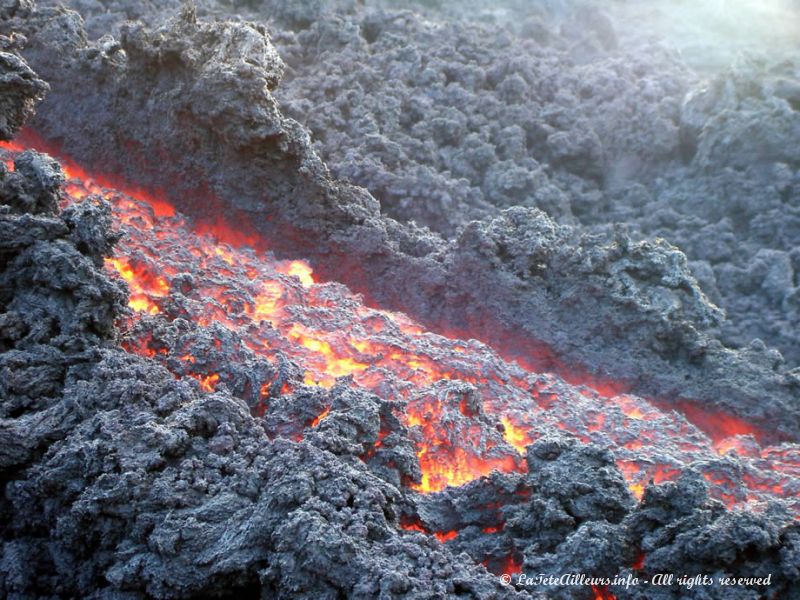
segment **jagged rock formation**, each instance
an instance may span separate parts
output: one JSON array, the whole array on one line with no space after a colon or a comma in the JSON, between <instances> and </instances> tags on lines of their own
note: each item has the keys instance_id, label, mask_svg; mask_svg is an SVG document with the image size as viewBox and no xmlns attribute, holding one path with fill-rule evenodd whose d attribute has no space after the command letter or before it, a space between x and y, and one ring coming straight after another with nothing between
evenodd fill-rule
<instances>
[{"instance_id":1,"label":"jagged rock formation","mask_svg":"<svg viewBox=\"0 0 800 600\"><path fill-rule=\"evenodd\" d=\"M0 594L8 598L67 597L232 597L236 595L295 598L405 596L511 597L517 595L478 565L456 565L453 555L430 538L410 537L397 529L398 488L377 476L350 454L377 440L381 412L379 399L344 390L332 390L333 413L322 431L302 442L267 437L269 428L250 415L247 404L227 393L205 394L152 361L129 354L114 346L114 321L121 313L126 295L122 284L110 278L101 266L117 237L110 230L109 204L97 198L57 211L63 174L53 159L28 151L16 159L14 172L0 165L0 266L0 479L5 487L0 506L3 547L0 563Z\"/></svg>"},{"instance_id":2,"label":"jagged rock formation","mask_svg":"<svg viewBox=\"0 0 800 600\"><path fill-rule=\"evenodd\" d=\"M797 598L800 539L797 522L777 504L760 513L726 510L690 470L677 482L649 487L637 506L608 452L563 437L542 439L528 447L526 474L495 474L441 494L422 497L403 485L420 474L408 432L382 397L341 385L326 391L304 386L288 394L270 390L271 404L259 417L248 393L253 379L296 367L266 362L239 348L224 388L210 394L153 361L118 348L113 321L122 314L126 290L101 267L116 240L107 204L97 197L58 212L62 174L53 159L29 151L0 173L0 476L5 492L0 498L0 593L11 598L66 597L408 597L590 597L587 588L513 590L478 564L506 554L530 572L624 573L642 551L647 573L685 569L717 575L773 576L772 594ZM26 54L54 88L36 123L41 132L64 138L68 151L98 165L164 185L173 184L182 207L199 215L245 210L284 252L304 252L332 276L347 274L374 297L445 323L502 335L513 329L547 343L564 362L543 351L539 361L553 367L580 364L633 381L639 390L704 402L772 427L776 436L798 438L797 379L763 343L738 352L722 347L713 330L725 322L697 285L684 254L666 242L637 241L620 229L609 236L589 235L575 225L560 225L536 207L513 207L464 228L452 241L383 217L370 194L332 179L302 126L283 115L272 94L285 67L260 25L203 22L190 10L160 29L126 25L118 38L88 42L77 14L13 1L2 6L3 29L23 29L31 42ZM17 55L0 64L2 117L11 135L46 88ZM139 324L169 346L206 345L209 334L186 323L142 320ZM725 160L723 125L684 131L684 148L696 143L699 161ZM758 590L654 591L613 589L618 598L755 598ZM457 528L463 533L443 545L430 536L401 530L404 519L416 519L430 530ZM291 27L319 28L305 11L287 4L281 18ZM555 134L551 157L574 150L571 140ZM317 429L304 426L324 406L331 411ZM396 436L376 451L383 427ZM237 347L232 338L219 331L221 349ZM787 286L784 268L769 281ZM791 99L791 84L775 85Z\"/></svg>"},{"instance_id":3,"label":"jagged rock formation","mask_svg":"<svg viewBox=\"0 0 800 600\"><path fill-rule=\"evenodd\" d=\"M23 41L13 37L0 36L0 65L3 75L0 81L0 89L3 104L0 108L3 120L0 124L0 140L10 140L15 136L22 124L32 116L35 103L41 100L48 88L47 84L36 76L21 57L13 51L16 45Z\"/></svg>"},{"instance_id":4,"label":"jagged rock formation","mask_svg":"<svg viewBox=\"0 0 800 600\"><path fill-rule=\"evenodd\" d=\"M681 398L701 403L724 403L725 409L757 422L775 424L777 436L796 437L798 431L797 384L778 354L759 343L734 352L718 342L719 314L699 288L683 255L662 242L636 241L621 231L599 236L566 226L558 227L534 208L512 208L491 220L470 224L450 243L421 228L403 225L380 215L378 203L366 191L332 180L301 125L281 114L270 91L278 83L283 67L261 26L246 23L210 24L199 22L191 9L154 32L139 25L122 26L119 43L107 38L87 43L77 14L61 9L39 9L7 22L29 35L29 59L40 68L54 89L36 121L37 129L67 142L67 151L103 168L174 190L176 203L188 212L202 215L225 209L244 211L268 238L274 250L310 258L319 273L346 283L384 306L405 310L432 325L476 335L491 343L503 342L513 330L539 347L513 347L523 356L551 356L537 366L568 374L572 368L631 383L633 392L670 399ZM74 73L80 73L94 93L80 104L88 109L67 114L58 107L74 106ZM588 317L576 323L575 313ZM212 101L220 93L226 102Z\"/></svg>"}]
</instances>

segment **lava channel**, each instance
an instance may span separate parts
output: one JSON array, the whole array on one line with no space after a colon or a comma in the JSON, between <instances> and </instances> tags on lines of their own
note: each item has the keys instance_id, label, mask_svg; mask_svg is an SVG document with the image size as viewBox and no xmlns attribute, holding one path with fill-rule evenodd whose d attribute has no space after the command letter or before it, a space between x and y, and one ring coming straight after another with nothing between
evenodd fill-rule
<instances>
[{"instance_id":1,"label":"lava channel","mask_svg":"<svg viewBox=\"0 0 800 600\"><path fill-rule=\"evenodd\" d=\"M477 340L455 339L426 330L408 316L370 307L340 283L317 281L308 262L279 260L269 251L269 242L227 222L192 223L163 197L91 174L62 156L61 160L67 179L65 203L109 201L122 236L106 266L126 281L130 291L129 314L120 324L125 349L161 362L178 378L193 379L201 389L211 394L222 385L246 400L255 414L265 414L277 398L308 388L344 385L366 389L389 401L416 448L421 476L406 482L410 489L426 494L465 484L495 471L524 473L526 446L551 432L561 432L611 450L633 496L641 499L646 485L676 479L688 465L704 474L712 495L731 507L748 505L754 508L776 497L784 500L800 515L800 444L761 445L759 431L728 415L706 412L694 416L707 423L723 423L726 427L701 430L677 410L665 410L644 398L569 384L554 374L533 371L501 358L498 352ZM283 435L297 439L326 419L331 407L321 407L318 414L287 426ZM241 354L246 352L262 359L269 368L249 372L242 384ZM159 332L170 328L204 330L205 336L164 337ZM13 157L24 149L20 144L4 143L5 163L13 168ZM441 541L452 539L458 532L438 532Z\"/></svg>"}]
</instances>

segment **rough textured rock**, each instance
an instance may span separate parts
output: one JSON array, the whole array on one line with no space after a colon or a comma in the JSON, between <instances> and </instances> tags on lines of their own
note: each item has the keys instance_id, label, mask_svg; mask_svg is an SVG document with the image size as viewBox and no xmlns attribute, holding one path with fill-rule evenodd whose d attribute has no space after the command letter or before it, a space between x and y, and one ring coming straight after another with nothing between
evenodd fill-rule
<instances>
[{"instance_id":1,"label":"rough textured rock","mask_svg":"<svg viewBox=\"0 0 800 600\"><path fill-rule=\"evenodd\" d=\"M744 511L726 512L720 504L707 498L707 486L703 479L687 473L677 482L648 488L639 509L628 517L624 524L638 540L644 557L643 568L646 573L686 573L692 576L700 574L715 578L764 578L772 574L773 578L796 572L797 555L796 542L798 531L798 523L775 506L760 514ZM682 597L693 592L707 598L746 598L775 595L797 598L796 586L779 583L756 591L738 586L705 585L683 590L650 588L647 597L656 600ZM619 598L638 598L633 590L613 589ZM752 561L753 554L760 557L758 561Z\"/></svg>"},{"instance_id":2,"label":"rough textured rock","mask_svg":"<svg viewBox=\"0 0 800 600\"><path fill-rule=\"evenodd\" d=\"M347 460L310 442L295 442L280 438L272 443L241 401L224 394L205 395L153 364L115 350L101 353L98 361L84 377L68 376L59 412L74 419L73 425L24 476L7 484L7 509L19 517L4 524L5 550L2 565L4 593L28 594L57 589L66 594L88 596L105 589L164 598L261 592L261 597L311 598L332 597L346 593L352 597L415 597L425 589L439 595L465 597L510 597L514 593L480 567L456 564L452 555L432 539L406 536L396 528L395 505L401 496L397 488L370 474L362 462Z\"/></svg>"},{"instance_id":3,"label":"rough textured rock","mask_svg":"<svg viewBox=\"0 0 800 600\"><path fill-rule=\"evenodd\" d=\"M760 513L729 511L708 496L704 481L688 471L678 482L647 486L642 504L635 504L609 452L563 436L540 439L527 448L527 474L493 474L457 489L423 497L402 486L420 475L410 433L398 420L386 399L343 385L281 393L281 381L298 377L299 366L257 358L221 326L201 330L184 321L142 320L138 326L165 347L189 348L213 363L227 356L221 389L211 394L152 360L130 355L116 346L114 323L125 303L124 287L101 268L115 241L107 204L95 197L58 212L62 175L53 160L29 151L10 170L0 164L0 464L1 594L12 598L67 597L126 598L160 597L419 598L591 597L589 588L513 590L478 564L503 571L499 556L534 572L624 573L642 550L645 573L684 569L737 576L774 575L772 592L790 599L798 590L798 524L777 503ZM560 225L535 207L514 207L463 228L453 241L380 217L377 203L365 191L332 181L301 126L282 115L272 95L284 66L259 25L199 23L190 9L165 29L124 26L118 43L109 37L89 44L75 13L14 2L2 5L2 17L30 34L29 56L49 72L55 98L36 123L47 133L72 132L69 150L86 159L166 185L180 175L185 208L212 215L227 206L278 219L262 226L284 250L315 249L317 260L333 249L342 272L361 266L365 280L379 279L390 304L407 304L441 322L498 331L498 324L548 342L562 356L613 375L625 374L653 393L704 401L758 422L771 423L779 436L798 437L797 377L784 371L779 354L758 343L738 352L724 348L711 333L725 322L692 277L686 256L667 242L634 240L623 229L591 236L575 225ZM593 138L553 134L549 159L580 159L582 173L608 156ZM750 276L777 291L791 286L791 256L762 250ZM280 22L317 36L330 5L281 3ZM694 132L702 161L724 160L726 138L714 124ZM615 589L618 598L729 598L729 591L635 591ZM615 37L602 20L575 56L615 48ZM445 543L401 528L408 518L430 528L459 529L458 537ZM253 382L277 375L266 411L256 417ZM486 418L467 386L441 381L438 387L463 393L469 418ZM517 177L508 164L491 175L489 189L513 190ZM25 117L29 94L4 95L0 110ZM58 112L83 89L75 81L96 86L78 110ZM555 357L539 347L519 347L530 358L557 368ZM458 118L435 124L442 140L459 133ZM791 83L775 84L776 97L793 98ZM307 425L325 406L330 413L316 428ZM736 597L753 598L759 591L739 588ZM675 153L672 143L653 152ZM513 76L506 93L521 87Z\"/></svg>"},{"instance_id":4,"label":"rough textured rock","mask_svg":"<svg viewBox=\"0 0 800 600\"><path fill-rule=\"evenodd\" d=\"M620 523L635 503L611 457L607 452L590 446L578 446L566 439L543 439L530 446L527 456L529 469L527 483L531 491L530 499L504 510L506 517L505 532L512 540L513 547L523 550L522 572L560 577L564 573L581 573L587 576L602 576L619 568L611 565L621 565L632 562L632 544ZM540 585L529 589L547 593L548 598L573 598L587 595L588 590L557 586Z\"/></svg>"},{"instance_id":5,"label":"rough textured rock","mask_svg":"<svg viewBox=\"0 0 800 600\"><path fill-rule=\"evenodd\" d=\"M0 92L3 104L0 110L4 118L0 124L0 140L9 140L14 137L24 122L33 115L35 103L42 99L48 88L47 84L36 76L21 57L14 51L16 46L25 41L12 37L0 36L0 70L2 70L2 79L0 79Z\"/></svg>"},{"instance_id":6,"label":"rough textured rock","mask_svg":"<svg viewBox=\"0 0 800 600\"><path fill-rule=\"evenodd\" d=\"M120 316L127 294L101 267L113 244L108 204L95 196L60 213L57 206L63 176L55 160L27 151L16 161L13 173L0 165L0 258L0 479L5 487L0 506L3 545L0 560L0 595L11 598L68 597L231 597L235 595L296 598L355 597L523 597L476 565L458 564L450 552L429 538L407 535L397 528L398 487L372 474L368 466L352 456L376 440L384 410L379 400L342 389L333 389L332 414L323 429L301 442L267 437L271 421L254 419L245 402L226 393L202 394L196 383L180 380L155 362L126 353L114 345L114 319ZM419 469L407 443L408 469ZM376 456L375 471L386 470Z\"/></svg>"},{"instance_id":7,"label":"rough textured rock","mask_svg":"<svg viewBox=\"0 0 800 600\"><path fill-rule=\"evenodd\" d=\"M3 453L0 461L4 470L24 465L38 448L44 447L66 425L58 423L58 404L67 373L83 371L95 360L97 349L109 341L114 331L113 321L125 298L122 287L97 269L114 240L107 228L109 224L108 206L103 204L75 206L57 216L57 205L63 176L57 163L49 157L26 151L16 162L14 173L0 165L0 225L3 235L0 245L0 357Z\"/></svg>"},{"instance_id":8,"label":"rough textured rock","mask_svg":"<svg viewBox=\"0 0 800 600\"><path fill-rule=\"evenodd\" d=\"M316 21L310 28L276 37L276 43L292 70L277 94L286 112L310 128L318 150L335 175L368 188L388 214L403 221L413 220L448 234L469 221L508 206L535 206L564 222L574 222L600 194L600 184L617 185L616 180L644 172L674 155L678 145L678 108L686 85L680 65L665 53L650 52L646 61L630 55L607 56L585 65L532 39L456 20L446 25L413 14L381 11L363 14L360 22L348 16Z\"/></svg>"},{"instance_id":9,"label":"rough textured rock","mask_svg":"<svg viewBox=\"0 0 800 600\"><path fill-rule=\"evenodd\" d=\"M89 163L173 190L177 205L195 215L237 210L253 219L276 251L311 259L318 273L364 292L372 301L419 316L429 325L478 336L524 358L539 357L538 366L566 374L588 370L594 377L626 381L637 394L705 403L723 403L727 411L764 423L781 414L775 435L795 438L798 431L797 386L778 354L755 345L732 351L718 341L718 330L729 327L699 288L683 255L662 242L636 241L637 235L612 230L590 235L582 228L559 228L534 208L512 208L490 220L469 224L450 243L426 230L381 217L377 201L365 191L333 180L312 146L307 131L294 120L282 116L269 90L279 80L282 66L260 26L246 23L203 23L188 9L168 24L152 31L138 25L122 25L119 44L107 38L88 44L77 15L62 9L42 9L8 23L23 30L30 39L27 55L49 79L53 88L35 123L46 135L61 138L70 130L66 150ZM63 76L79 74L98 91L67 117L61 107L74 104L74 81ZM209 98L222 90L228 104L211 106L194 98ZM508 344L511 331L528 342ZM222 51L215 44L221 39L228 40ZM577 323L574 314L592 315ZM556 243L548 231L560 231Z\"/></svg>"}]
</instances>

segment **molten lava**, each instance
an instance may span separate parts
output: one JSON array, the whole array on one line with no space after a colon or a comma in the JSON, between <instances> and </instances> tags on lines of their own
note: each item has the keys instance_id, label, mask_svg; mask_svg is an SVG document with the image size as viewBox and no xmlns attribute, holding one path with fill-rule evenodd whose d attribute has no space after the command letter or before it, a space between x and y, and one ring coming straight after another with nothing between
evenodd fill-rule
<instances>
[{"instance_id":1,"label":"molten lava","mask_svg":"<svg viewBox=\"0 0 800 600\"><path fill-rule=\"evenodd\" d=\"M608 591L605 587L600 588L592 585L592 589L594 600L615 600L615 596Z\"/></svg>"},{"instance_id":2,"label":"molten lava","mask_svg":"<svg viewBox=\"0 0 800 600\"><path fill-rule=\"evenodd\" d=\"M210 358L228 337L274 365L277 378L252 381L249 390L264 406L273 394L286 394L304 385L330 388L338 383L360 387L391 401L416 446L422 476L409 486L425 494L464 484L494 471L525 472L526 446L549 433L563 431L612 451L634 497L641 498L647 485L675 479L690 463L706 475L714 495L731 506L784 497L800 513L795 480L800 476L800 446L791 444L761 446L764 436L741 420L686 404L678 406L687 417L607 385L602 391L586 386L576 387L551 374L537 373L502 359L496 352L481 342L453 339L427 331L407 316L369 307L340 284L317 282L308 262L279 260L267 250L268 242L227 223L191 223L160 196L126 186L107 178L93 176L65 160L67 203L108 199L123 237L106 267L120 276L130 287L130 315L119 325L129 333L148 318L165 323L188 322L217 334L216 343L206 354L171 348L149 334L127 339L126 349L160 361L178 377L187 377L209 394L230 382L227 372ZM306 427L317 427L331 415L330 406L308 420ZM305 373L298 378L279 366L288 361ZM452 540L458 531L436 533L441 541ZM4 144L10 155L23 149L18 145ZM729 467L732 457L737 459L736 469Z\"/></svg>"},{"instance_id":3,"label":"molten lava","mask_svg":"<svg viewBox=\"0 0 800 600\"><path fill-rule=\"evenodd\" d=\"M169 294L169 285L163 277L149 272L142 264L134 264L126 257L107 259L107 264L111 266L128 284L130 291L129 306L135 311L156 314L161 311L157 304L150 299L154 298L163 298Z\"/></svg>"},{"instance_id":4,"label":"molten lava","mask_svg":"<svg viewBox=\"0 0 800 600\"><path fill-rule=\"evenodd\" d=\"M454 530L444 532L438 531L431 532L426 529L422 523L417 520L400 519L400 527L405 530L410 531L414 531L427 534L431 534L442 543L455 539L459 532Z\"/></svg>"}]
</instances>

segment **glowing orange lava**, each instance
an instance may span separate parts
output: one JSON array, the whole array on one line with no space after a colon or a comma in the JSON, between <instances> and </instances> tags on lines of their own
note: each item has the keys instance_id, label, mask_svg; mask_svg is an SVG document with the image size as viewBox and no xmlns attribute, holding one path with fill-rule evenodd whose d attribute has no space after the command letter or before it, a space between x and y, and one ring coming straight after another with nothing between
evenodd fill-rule
<instances>
[{"instance_id":1,"label":"glowing orange lava","mask_svg":"<svg viewBox=\"0 0 800 600\"><path fill-rule=\"evenodd\" d=\"M149 272L143 265L136 264L132 265L129 259L124 257L106 259L106 264L115 270L128 284L130 291L129 306L135 311L153 314L160 312L158 305L153 298L163 298L169 294L169 285L163 277Z\"/></svg>"},{"instance_id":2,"label":"glowing orange lava","mask_svg":"<svg viewBox=\"0 0 800 600\"><path fill-rule=\"evenodd\" d=\"M594 600L616 600L615 596L605 587L600 587L592 586L592 591L594 595Z\"/></svg>"},{"instance_id":3,"label":"glowing orange lava","mask_svg":"<svg viewBox=\"0 0 800 600\"><path fill-rule=\"evenodd\" d=\"M330 407L326 407L321 414L316 417L311 423L311 427L317 427L321 421L323 421L329 415L330 411Z\"/></svg>"},{"instance_id":4,"label":"glowing orange lava","mask_svg":"<svg viewBox=\"0 0 800 600\"><path fill-rule=\"evenodd\" d=\"M515 425L507 416L503 416L500 420L504 427L504 436L507 442L515 448L519 453L524 454L526 451L526 447L533 442L533 440L530 435L530 431L526 428Z\"/></svg>"},{"instance_id":5,"label":"glowing orange lava","mask_svg":"<svg viewBox=\"0 0 800 600\"><path fill-rule=\"evenodd\" d=\"M164 195L131 187L109 177L91 175L70 161L62 161L68 178L65 202L96 201L103 197L112 205L115 221L124 234L107 266L129 284L131 314L120 325L128 330L146 318L169 324L179 319L202 328L224 328L254 354L277 365L285 356L305 371L299 378L253 381L254 392L266 403L270 393L290 393L306 384L332 388L339 382L369 390L390 401L416 447L422 476L408 485L425 494L468 483L493 471L524 473L526 446L546 435L559 431L612 451L633 495L640 499L648 485L677 479L686 464L700 464L715 496L734 506L783 497L800 514L796 480L800 477L800 448L797 444L763 445L764 434L739 419L685 403L664 407L621 391L613 382L598 382L575 388L559 378L501 358L493 349L475 340L455 339L429 332L408 316L365 306L362 299L339 284L319 282L307 261L275 259L264 240L245 228L223 222L191 222L175 210ZM225 372L206 357L181 349L172 354L148 334L125 343L126 349L169 365L179 364L200 389L210 393L227 383ZM329 406L302 425L315 428L331 417ZM725 467L733 452L738 456L737 471ZM18 144L2 144L7 151L18 152L24 148ZM438 532L446 541L459 532ZM671 410L677 407L687 418Z\"/></svg>"},{"instance_id":6,"label":"glowing orange lava","mask_svg":"<svg viewBox=\"0 0 800 600\"><path fill-rule=\"evenodd\" d=\"M511 575L518 574L522 572L522 562L518 560L513 556L508 556L504 561L501 570L503 574L511 576Z\"/></svg>"},{"instance_id":7,"label":"glowing orange lava","mask_svg":"<svg viewBox=\"0 0 800 600\"><path fill-rule=\"evenodd\" d=\"M207 392L213 392L215 389L215 387L219 380L219 374L212 374L205 376L196 376L200 383L201 389Z\"/></svg>"},{"instance_id":8,"label":"glowing orange lava","mask_svg":"<svg viewBox=\"0 0 800 600\"><path fill-rule=\"evenodd\" d=\"M417 520L410 520L405 518L401 518L400 523L400 528L409 531L414 531L427 534L432 534L429 530L423 526L423 524ZM452 531L434 531L432 533L437 540L442 543L455 539L459 532L454 530Z\"/></svg>"}]
</instances>

